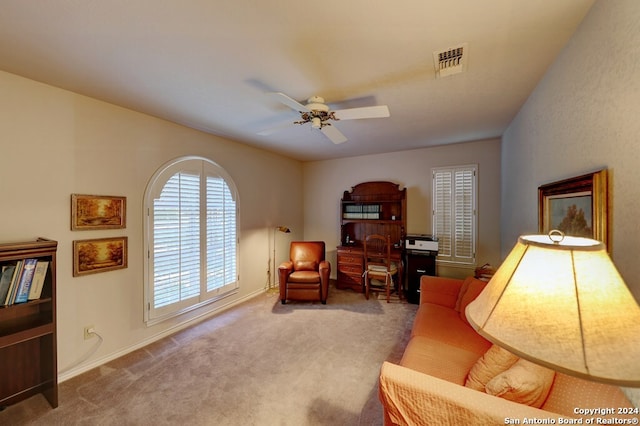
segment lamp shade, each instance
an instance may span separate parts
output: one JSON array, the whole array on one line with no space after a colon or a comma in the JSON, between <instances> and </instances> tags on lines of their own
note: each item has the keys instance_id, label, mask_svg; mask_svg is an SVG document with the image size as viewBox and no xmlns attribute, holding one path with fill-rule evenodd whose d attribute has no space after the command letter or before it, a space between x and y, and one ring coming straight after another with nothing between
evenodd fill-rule
<instances>
[{"instance_id":1,"label":"lamp shade","mask_svg":"<svg viewBox=\"0 0 640 426\"><path fill-rule=\"evenodd\" d=\"M553 241L546 235L521 236L516 245L479 296L466 309L467 319L480 335L521 357L560 372L590 380L625 386L640 387L640 308L615 267L602 243L587 238L565 237L560 241Z\"/></svg>"}]
</instances>

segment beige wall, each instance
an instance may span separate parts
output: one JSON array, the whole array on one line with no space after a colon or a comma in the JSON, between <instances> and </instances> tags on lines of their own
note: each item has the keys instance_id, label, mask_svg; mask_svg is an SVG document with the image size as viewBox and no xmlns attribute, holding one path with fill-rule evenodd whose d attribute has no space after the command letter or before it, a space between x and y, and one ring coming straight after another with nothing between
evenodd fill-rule
<instances>
[{"instance_id":1,"label":"beige wall","mask_svg":"<svg viewBox=\"0 0 640 426\"><path fill-rule=\"evenodd\" d=\"M454 165L478 164L479 199L478 204L479 233L477 259L480 264L488 262L496 265L500 260L500 140L481 141L392 153L304 163L304 234L307 239L322 239L327 243L329 259L333 266L332 275L336 277L336 247L339 243L339 203L344 191L361 182L381 180L394 182L407 189L407 233L431 233L431 168ZM470 269L439 268L438 275L465 277L470 273Z\"/></svg>"},{"instance_id":2,"label":"beige wall","mask_svg":"<svg viewBox=\"0 0 640 426\"><path fill-rule=\"evenodd\" d=\"M118 107L0 71L0 137L2 148L0 158L0 193L2 197L2 241L16 241L42 236L58 241L58 357L61 380L171 332L185 321L237 302L262 291L266 282L271 230L276 224L287 223L294 231L292 238L302 237L302 166L299 162ZM165 162L184 155L202 155L224 167L234 180L240 195L240 290L238 294L175 320L148 327L143 324L143 219L142 208L144 191L150 177ZM127 196L127 229L98 231L70 231L70 197L72 193ZM127 235L130 247L128 269L72 278L72 240ZM83 341L83 326L93 324L105 341L83 365L74 365L93 350L96 339Z\"/></svg>"},{"instance_id":3,"label":"beige wall","mask_svg":"<svg viewBox=\"0 0 640 426\"><path fill-rule=\"evenodd\" d=\"M521 233L537 232L537 187L541 184L590 172L605 166L610 171L611 225L612 257L635 298L640 301L640 224L637 213L640 209L640 61L640 3L635 0L619 0L597 2L508 129L503 139L502 238L503 255L509 251ZM640 391L635 389L635 402L640 405Z\"/></svg>"}]
</instances>

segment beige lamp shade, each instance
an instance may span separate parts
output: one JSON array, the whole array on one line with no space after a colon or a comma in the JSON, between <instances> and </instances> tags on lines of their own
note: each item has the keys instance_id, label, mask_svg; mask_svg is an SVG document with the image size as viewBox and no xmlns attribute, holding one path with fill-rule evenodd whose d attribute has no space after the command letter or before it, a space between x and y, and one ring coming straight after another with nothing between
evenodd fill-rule
<instances>
[{"instance_id":1,"label":"beige lamp shade","mask_svg":"<svg viewBox=\"0 0 640 426\"><path fill-rule=\"evenodd\" d=\"M640 387L640 308L615 267L602 243L587 238L567 237L558 242L552 241L548 235L521 236L516 245L478 298L467 307L466 316L471 324L483 337L521 357L563 373L591 380L631 387Z\"/></svg>"}]
</instances>

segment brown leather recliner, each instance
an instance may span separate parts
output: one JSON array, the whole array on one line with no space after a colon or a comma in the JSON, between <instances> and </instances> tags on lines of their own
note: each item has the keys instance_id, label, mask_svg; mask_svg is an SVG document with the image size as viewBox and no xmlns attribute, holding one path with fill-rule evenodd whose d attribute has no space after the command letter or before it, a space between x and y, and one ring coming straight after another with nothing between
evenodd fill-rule
<instances>
[{"instance_id":1,"label":"brown leather recliner","mask_svg":"<svg viewBox=\"0 0 640 426\"><path fill-rule=\"evenodd\" d=\"M279 286L281 303L285 304L287 300L320 300L322 304L326 304L328 293L328 288L330 272L330 262L325 259L325 243L321 241L292 241L290 247L290 260L282 263L279 267Z\"/></svg>"}]
</instances>

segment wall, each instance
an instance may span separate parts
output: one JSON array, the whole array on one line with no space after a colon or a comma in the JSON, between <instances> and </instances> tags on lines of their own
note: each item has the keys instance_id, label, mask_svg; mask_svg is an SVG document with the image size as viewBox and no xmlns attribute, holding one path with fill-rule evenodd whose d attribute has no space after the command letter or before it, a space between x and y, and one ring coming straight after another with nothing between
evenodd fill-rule
<instances>
[{"instance_id":1,"label":"wall","mask_svg":"<svg viewBox=\"0 0 640 426\"><path fill-rule=\"evenodd\" d=\"M503 138L502 172L502 247L504 256L513 246L519 234L537 232L537 187L542 184L590 172L604 167L610 171L611 222L610 235L612 257L624 279L636 298L640 301L640 263L637 259L640 248L640 223L636 215L640 208L640 144L638 140L640 133L640 80L637 75L640 68L640 3L635 0L597 1L588 15L512 123ZM640 405L640 389L632 393L636 405Z\"/></svg>"},{"instance_id":2,"label":"wall","mask_svg":"<svg viewBox=\"0 0 640 426\"><path fill-rule=\"evenodd\" d=\"M185 320L195 319L243 300L263 291L266 283L273 226L285 223L295 231L290 238L302 237L302 166L299 162L217 137L6 73L0 71L0 138L3 144L0 159L0 192L3 196L1 241L27 240L40 236L58 240L58 363L62 380L170 333L183 326ZM239 191L240 221L240 291L235 295L185 316L150 327L143 324L143 219L142 208L144 191L150 177L165 162L184 155L200 155L217 162L231 175ZM90 231L70 231L70 197L72 193L127 196L127 228L122 230ZM128 236L129 259L127 269L74 278L72 274L72 240L121 235ZM83 340L83 326L93 324L104 340L95 352L97 339ZM90 355L83 364L76 363ZM282 237L278 244L287 245Z\"/></svg>"},{"instance_id":3,"label":"wall","mask_svg":"<svg viewBox=\"0 0 640 426\"><path fill-rule=\"evenodd\" d=\"M336 247L340 244L339 203L345 190L349 190L358 183L378 180L391 181L407 188L407 233L431 233L431 198L432 186L431 169L435 167L470 164L478 164L478 179L479 189L478 212L479 230L477 259L479 264L490 263L496 265L500 260L500 140L485 140L481 141L392 153L304 163L304 234L307 239L322 239L327 243L329 259L334 267L331 275L336 276ZM438 274L449 276L466 276L473 272L468 269L439 267Z\"/></svg>"}]
</instances>

